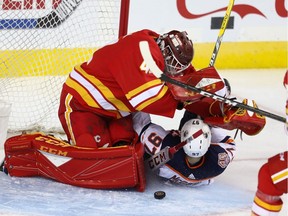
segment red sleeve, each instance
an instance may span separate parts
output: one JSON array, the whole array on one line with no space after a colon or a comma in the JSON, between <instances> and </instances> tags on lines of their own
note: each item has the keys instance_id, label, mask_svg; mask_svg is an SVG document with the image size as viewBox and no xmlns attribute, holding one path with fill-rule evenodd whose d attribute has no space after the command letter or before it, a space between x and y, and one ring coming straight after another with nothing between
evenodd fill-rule
<instances>
[{"instance_id":1,"label":"red sleeve","mask_svg":"<svg viewBox=\"0 0 288 216\"><path fill-rule=\"evenodd\" d=\"M118 44L120 48L127 51L125 58L121 56L117 64L112 67L123 68L125 73L118 72L116 68L112 72L122 90L131 104L136 110L158 115L173 117L178 103L168 89L161 81L161 80L155 77L151 71L149 71L142 57L139 46L140 41L147 41L153 58L159 68L163 71L165 66L162 54L155 40L158 34L149 30L144 30L132 34L131 36L127 36L126 40ZM162 106L165 104L169 104L169 106Z\"/></svg>"},{"instance_id":2,"label":"red sleeve","mask_svg":"<svg viewBox=\"0 0 288 216\"><path fill-rule=\"evenodd\" d=\"M219 102L216 102L214 99L206 97L203 97L202 100L195 102L191 104L185 106L185 109L190 112L194 113L200 116L205 119L206 117L210 117L211 115L210 110L211 104L215 103L219 104ZM217 114L215 115L221 116L222 113L220 109L220 104L219 106L215 105L215 107L219 107L219 109L217 112L213 112L213 114Z\"/></svg>"},{"instance_id":3,"label":"red sleeve","mask_svg":"<svg viewBox=\"0 0 288 216\"><path fill-rule=\"evenodd\" d=\"M285 88L287 88L288 82L288 70L287 70L284 77L283 84Z\"/></svg>"},{"instance_id":4,"label":"red sleeve","mask_svg":"<svg viewBox=\"0 0 288 216\"><path fill-rule=\"evenodd\" d=\"M287 158L288 160L287 154L288 156L288 151L286 151L275 155L275 156L268 159L268 163L270 175L273 183L278 190L279 191L282 193L287 193L288 178L287 173L287 171L285 175L285 169L286 171L288 167Z\"/></svg>"},{"instance_id":5,"label":"red sleeve","mask_svg":"<svg viewBox=\"0 0 288 216\"><path fill-rule=\"evenodd\" d=\"M139 111L147 112L153 114L172 117L174 114L177 102L162 81L154 76L152 72L148 69L141 54L139 45L141 41L147 41L153 58L155 62L162 71L164 70L164 59L155 39L159 34L149 30L142 30L128 35L114 43L101 48L95 52L91 61L87 64L82 64L81 66L87 73L96 77L100 82L101 92L111 103L116 104L119 100L127 106L130 112ZM163 104L170 104L168 106L163 107Z\"/></svg>"},{"instance_id":6,"label":"red sleeve","mask_svg":"<svg viewBox=\"0 0 288 216\"><path fill-rule=\"evenodd\" d=\"M141 111L152 114L164 116L169 117L173 117L177 108L179 102L176 100L174 98L170 91L168 90L164 96L161 99L154 102L153 105L149 106L148 106Z\"/></svg>"}]
</instances>

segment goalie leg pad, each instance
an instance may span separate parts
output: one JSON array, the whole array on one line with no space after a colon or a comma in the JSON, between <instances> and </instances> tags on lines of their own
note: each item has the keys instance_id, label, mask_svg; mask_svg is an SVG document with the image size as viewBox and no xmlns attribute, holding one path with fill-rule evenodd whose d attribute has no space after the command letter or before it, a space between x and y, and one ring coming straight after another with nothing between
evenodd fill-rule
<instances>
[{"instance_id":1,"label":"goalie leg pad","mask_svg":"<svg viewBox=\"0 0 288 216\"><path fill-rule=\"evenodd\" d=\"M4 166L10 176L25 177L31 176L35 176L39 175L38 170L36 163L36 159L35 150L33 147L32 140L36 137L40 135L41 134L32 134L28 135L24 134L26 135L20 135L12 137L6 140L5 145L4 143L5 155Z\"/></svg>"},{"instance_id":2,"label":"goalie leg pad","mask_svg":"<svg viewBox=\"0 0 288 216\"><path fill-rule=\"evenodd\" d=\"M10 176L35 176L40 175L63 183L82 187L103 189L114 188L127 188L134 187L139 191L144 191L146 183L144 171L143 159L144 149L143 145L140 143L129 146L112 147L104 148L83 148L76 146L72 146L65 142L54 137L40 134L34 135L24 135L18 136L6 141L5 146L5 152L6 156L4 165Z\"/></svg>"}]
</instances>

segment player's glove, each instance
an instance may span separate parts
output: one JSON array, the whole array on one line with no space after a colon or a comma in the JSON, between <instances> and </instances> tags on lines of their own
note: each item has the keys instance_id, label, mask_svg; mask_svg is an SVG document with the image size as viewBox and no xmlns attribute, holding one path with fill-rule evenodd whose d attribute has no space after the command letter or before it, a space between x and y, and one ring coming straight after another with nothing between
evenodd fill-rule
<instances>
[{"instance_id":1,"label":"player's glove","mask_svg":"<svg viewBox=\"0 0 288 216\"><path fill-rule=\"evenodd\" d=\"M231 107L231 108L224 111L224 115L222 116L217 116L205 117L204 122L212 126L215 126L230 130L238 129L244 132L245 134L250 135L255 135L259 133L264 127L266 123L266 121L265 117L261 115L241 108L235 107ZM243 99L243 104L248 104L248 103L253 105L253 107L257 108L257 103L253 100L251 101L247 99Z\"/></svg>"}]
</instances>

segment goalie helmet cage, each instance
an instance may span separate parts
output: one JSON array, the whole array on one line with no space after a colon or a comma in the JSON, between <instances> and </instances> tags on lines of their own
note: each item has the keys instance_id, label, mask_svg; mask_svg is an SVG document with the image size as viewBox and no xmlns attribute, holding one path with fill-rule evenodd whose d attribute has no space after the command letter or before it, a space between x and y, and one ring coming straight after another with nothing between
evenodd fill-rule
<instances>
[{"instance_id":1,"label":"goalie helmet cage","mask_svg":"<svg viewBox=\"0 0 288 216\"><path fill-rule=\"evenodd\" d=\"M88 60L96 49L110 42L127 33L127 26L129 10L129 0L37 0L21 1L3 0L0 11L0 72L0 99L12 104L11 112L8 124L8 133L24 131L63 132L58 117L58 107L61 88L67 76L74 66Z\"/></svg>"}]
</instances>

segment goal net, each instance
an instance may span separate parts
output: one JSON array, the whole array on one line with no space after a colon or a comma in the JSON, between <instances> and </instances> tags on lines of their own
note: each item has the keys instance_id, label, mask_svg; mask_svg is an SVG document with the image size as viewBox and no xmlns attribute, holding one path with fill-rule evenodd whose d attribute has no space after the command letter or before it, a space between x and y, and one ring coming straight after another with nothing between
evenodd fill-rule
<instances>
[{"instance_id":1,"label":"goal net","mask_svg":"<svg viewBox=\"0 0 288 216\"><path fill-rule=\"evenodd\" d=\"M126 0L25 0L21 1L7 0L0 0L0 32L0 99L12 105L8 125L8 131L12 132L32 130L37 130L47 132L61 132L62 130L57 114L61 89L63 83L69 73L75 65L88 60L96 49L107 43L117 39L120 31L124 32L120 24L121 5Z\"/></svg>"}]
</instances>

